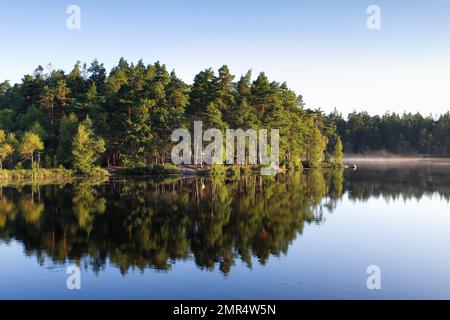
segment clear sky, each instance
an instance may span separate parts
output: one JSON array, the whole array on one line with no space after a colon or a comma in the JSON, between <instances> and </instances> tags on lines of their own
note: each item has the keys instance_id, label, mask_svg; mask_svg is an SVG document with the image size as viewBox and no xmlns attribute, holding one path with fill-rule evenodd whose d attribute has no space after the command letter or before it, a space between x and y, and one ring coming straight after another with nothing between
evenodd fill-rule
<instances>
[{"instance_id":1,"label":"clear sky","mask_svg":"<svg viewBox=\"0 0 450 320\"><path fill-rule=\"evenodd\" d=\"M13 0L0 2L0 37L1 41L0 80L20 81L23 75L31 72L40 64L44 66L51 62L55 67L69 71L77 60L90 63L96 57L109 69L122 56L134 63L141 58L148 64L159 60L175 71L183 79L190 84L196 72L209 67L217 68L226 63L237 77L251 68L255 74L263 70L272 80L285 81L298 93L303 95L308 107L330 111L336 108L345 114L354 110L366 110L373 114L381 114L387 110L401 112L442 113L450 109L450 0L341 0L300 1L296 0L205 0L89 1L85 0L61 1L36 1ZM73 3L81 8L81 30L70 30L66 27L67 7ZM371 3L381 8L381 30L369 30L366 25L368 15L365 10Z\"/></svg>"}]
</instances>

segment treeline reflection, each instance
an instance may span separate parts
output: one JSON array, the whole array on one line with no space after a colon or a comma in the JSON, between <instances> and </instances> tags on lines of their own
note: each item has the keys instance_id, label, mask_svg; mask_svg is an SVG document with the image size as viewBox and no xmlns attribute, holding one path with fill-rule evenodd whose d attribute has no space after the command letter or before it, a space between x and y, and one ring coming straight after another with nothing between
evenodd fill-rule
<instances>
[{"instance_id":1,"label":"treeline reflection","mask_svg":"<svg viewBox=\"0 0 450 320\"><path fill-rule=\"evenodd\" d=\"M324 210L331 212L347 190L352 199L369 199L372 195L417 197L426 192L438 192L449 199L448 183L442 185L439 177L421 175L406 187L397 185L387 185L376 174L370 180L354 173L348 173L344 182L344 171L330 171L326 172L313 170L303 174L298 173L273 177L248 176L232 181L221 179L210 180L198 178L161 180L114 180L107 182L86 181L63 184L11 186L0 187L0 240L7 242L14 239L21 242L27 255L36 257L42 266L47 260L57 264L75 261L97 272L105 268L108 263L117 266L123 274L134 268L142 270L149 268L168 271L177 260L193 260L199 268L210 270L218 269L226 275L239 260L251 268L255 261L265 265L270 257L286 254L290 245L303 231L305 224L323 222Z\"/></svg>"},{"instance_id":2,"label":"treeline reflection","mask_svg":"<svg viewBox=\"0 0 450 320\"><path fill-rule=\"evenodd\" d=\"M387 201L400 199L407 200L415 199L419 200L425 196L430 196L437 195L448 201L450 200L450 176L448 167L432 166L405 166L400 169L396 166L392 166L382 167L378 166L370 167L370 166L355 172L347 171L345 175L344 190L348 195L349 199L361 201L365 201L371 198L381 198Z\"/></svg>"}]
</instances>

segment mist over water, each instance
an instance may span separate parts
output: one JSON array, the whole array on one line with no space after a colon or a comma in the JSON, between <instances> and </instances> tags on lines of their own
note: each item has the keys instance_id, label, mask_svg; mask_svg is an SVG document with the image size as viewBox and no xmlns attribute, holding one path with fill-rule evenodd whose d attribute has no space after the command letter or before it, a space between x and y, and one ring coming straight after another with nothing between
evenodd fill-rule
<instances>
[{"instance_id":1,"label":"mist over water","mask_svg":"<svg viewBox=\"0 0 450 320\"><path fill-rule=\"evenodd\" d=\"M443 166L445 167L450 166L450 158L431 158L421 157L407 156L389 155L381 156L376 154L374 155L364 155L346 156L344 159L344 163L347 165L351 165L355 164L359 166L365 166L363 167L372 166L406 166L404 165L413 166L434 166L439 167Z\"/></svg>"}]
</instances>

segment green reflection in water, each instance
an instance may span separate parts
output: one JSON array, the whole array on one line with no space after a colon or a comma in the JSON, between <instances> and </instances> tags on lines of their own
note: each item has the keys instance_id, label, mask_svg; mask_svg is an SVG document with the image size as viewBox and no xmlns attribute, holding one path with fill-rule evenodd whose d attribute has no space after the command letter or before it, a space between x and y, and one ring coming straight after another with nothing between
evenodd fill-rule
<instances>
[{"instance_id":1,"label":"green reflection in water","mask_svg":"<svg viewBox=\"0 0 450 320\"><path fill-rule=\"evenodd\" d=\"M76 261L97 272L106 267L107 261L117 266L124 275L132 268L167 270L178 260L193 259L198 267L209 270L219 268L222 273L228 274L238 259L251 268L255 260L264 266L271 256L287 254L289 246L303 230L305 223L322 223L324 210L333 211L344 192L353 200L366 200L371 197L398 198L419 197L437 192L443 197L450 199L449 177L427 170L399 172L369 171L354 173L341 171L327 171L313 170L303 174L299 173L274 177L246 176L231 182L222 178L212 180L201 178L158 180L142 180L81 181L63 184L8 186L0 187L0 240L8 242L12 239L22 241L27 256L35 256L42 265L48 258L54 263L64 263L68 260Z\"/></svg>"}]
</instances>

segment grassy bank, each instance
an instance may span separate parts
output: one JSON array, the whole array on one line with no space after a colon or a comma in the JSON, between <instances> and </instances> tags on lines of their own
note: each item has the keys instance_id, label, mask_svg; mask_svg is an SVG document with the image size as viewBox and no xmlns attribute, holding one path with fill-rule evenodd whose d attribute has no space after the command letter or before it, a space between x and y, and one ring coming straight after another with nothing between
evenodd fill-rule
<instances>
[{"instance_id":1,"label":"grassy bank","mask_svg":"<svg viewBox=\"0 0 450 320\"><path fill-rule=\"evenodd\" d=\"M1 169L0 172L0 179L5 180L40 180L49 179L54 180L71 178L74 177L74 173L72 170L64 169L65 168L49 169L37 168L35 169L15 169L11 170Z\"/></svg>"},{"instance_id":2,"label":"grassy bank","mask_svg":"<svg viewBox=\"0 0 450 320\"><path fill-rule=\"evenodd\" d=\"M0 180L30 180L34 181L39 180L65 180L70 178L83 177L96 178L109 176L109 173L105 170L100 168L96 168L92 170L89 174L85 175L78 175L72 170L67 169L63 168L53 168L49 169L45 168L36 168L32 169L16 169L10 170L4 169L0 169Z\"/></svg>"}]
</instances>

